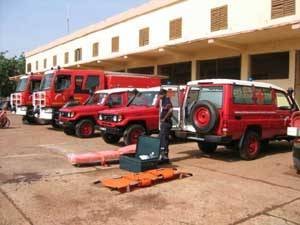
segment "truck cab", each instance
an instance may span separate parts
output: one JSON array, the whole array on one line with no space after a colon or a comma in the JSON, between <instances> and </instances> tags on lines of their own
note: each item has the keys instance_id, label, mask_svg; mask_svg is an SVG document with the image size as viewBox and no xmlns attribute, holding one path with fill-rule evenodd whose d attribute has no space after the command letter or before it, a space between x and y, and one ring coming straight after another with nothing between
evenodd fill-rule
<instances>
[{"instance_id":1,"label":"truck cab","mask_svg":"<svg viewBox=\"0 0 300 225\"><path fill-rule=\"evenodd\" d=\"M38 91L39 89L42 78L42 75L38 74L32 74L30 75L25 75L21 76L17 84L16 90L15 93L11 94L10 98L12 110L14 112L18 115L23 116L23 122L33 123L35 122L33 114L32 96L33 92Z\"/></svg>"},{"instance_id":2,"label":"truck cab","mask_svg":"<svg viewBox=\"0 0 300 225\"><path fill-rule=\"evenodd\" d=\"M34 93L33 98L33 103L35 115L38 118L48 120L52 122L53 127L58 128L58 110L66 103L71 99L73 99L79 103L77 104L83 104L87 99L90 96L89 91L92 90L104 89L104 75L103 71L91 70L84 70L62 69L58 69L52 70L46 72L41 82L40 91Z\"/></svg>"},{"instance_id":3,"label":"truck cab","mask_svg":"<svg viewBox=\"0 0 300 225\"><path fill-rule=\"evenodd\" d=\"M136 89L132 88L115 88L113 89L101 90L97 91L82 105L75 106L71 107L64 107L59 110L59 124L63 127L64 131L67 135L75 135L81 138L88 138L94 135L95 127L98 116L98 112L109 108L113 109L127 105L130 99L134 97Z\"/></svg>"}]
</instances>

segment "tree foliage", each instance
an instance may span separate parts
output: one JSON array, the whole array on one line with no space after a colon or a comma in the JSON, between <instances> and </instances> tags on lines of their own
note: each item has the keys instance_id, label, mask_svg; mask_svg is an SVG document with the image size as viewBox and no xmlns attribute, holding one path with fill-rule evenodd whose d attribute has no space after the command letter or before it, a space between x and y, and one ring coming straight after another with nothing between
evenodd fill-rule
<instances>
[{"instance_id":1,"label":"tree foliage","mask_svg":"<svg viewBox=\"0 0 300 225\"><path fill-rule=\"evenodd\" d=\"M4 97L9 96L13 91L14 93L15 87L16 85L14 81L10 81L9 78L10 77L17 75L24 74L25 72L25 58L23 54L17 57L17 56L11 58L7 58L6 55L7 52L0 52L0 97Z\"/></svg>"}]
</instances>

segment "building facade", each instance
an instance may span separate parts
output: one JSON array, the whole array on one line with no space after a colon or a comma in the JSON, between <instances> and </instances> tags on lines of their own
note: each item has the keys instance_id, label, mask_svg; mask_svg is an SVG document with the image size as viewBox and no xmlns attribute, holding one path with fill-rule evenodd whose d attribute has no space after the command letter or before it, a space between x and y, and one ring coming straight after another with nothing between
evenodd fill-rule
<instances>
[{"instance_id":1,"label":"building facade","mask_svg":"<svg viewBox=\"0 0 300 225\"><path fill-rule=\"evenodd\" d=\"M172 84L183 84L190 80L210 78L230 78L247 80L251 79L264 82L270 82L286 89L290 87L295 88L298 101L300 102L300 0L212 0L208 1L200 0L152 0L145 4L66 36L26 53L26 72L42 72L56 66L68 68L89 68L116 71L167 75Z\"/></svg>"}]
</instances>

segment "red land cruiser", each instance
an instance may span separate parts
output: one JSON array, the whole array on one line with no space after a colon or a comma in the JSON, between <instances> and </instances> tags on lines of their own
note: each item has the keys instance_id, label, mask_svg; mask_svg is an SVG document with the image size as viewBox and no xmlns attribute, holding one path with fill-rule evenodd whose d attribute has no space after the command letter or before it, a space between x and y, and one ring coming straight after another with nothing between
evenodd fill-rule
<instances>
[{"instance_id":1,"label":"red land cruiser","mask_svg":"<svg viewBox=\"0 0 300 225\"><path fill-rule=\"evenodd\" d=\"M123 137L125 145L133 144L137 142L137 138L143 133L150 135L153 133L157 133L159 129L159 102L158 93L161 87L157 87L155 88L139 89L137 94L130 102L127 107L121 107L123 108L104 110L99 113L99 118L97 122L102 132L102 136L106 143L116 143ZM171 98L172 104L176 105L180 104L177 102L182 100L184 87L186 86L179 86L179 92L177 92L177 86L171 86L167 86L169 87L161 86L168 91L168 94ZM175 114L173 119L176 123L178 120Z\"/></svg>"},{"instance_id":2,"label":"red land cruiser","mask_svg":"<svg viewBox=\"0 0 300 225\"><path fill-rule=\"evenodd\" d=\"M289 124L292 113L299 110L298 105L288 92L277 86L267 83L222 79L209 79L189 82L186 89L183 103L177 107L175 105L173 113L180 119L177 124L173 124L179 135L188 139L197 141L200 149L206 153L210 153L215 151L218 145L236 146L238 150L241 158L248 160L254 159L258 156L262 142L267 144L269 140L284 139L289 140L287 133L287 127Z\"/></svg>"},{"instance_id":3,"label":"red land cruiser","mask_svg":"<svg viewBox=\"0 0 300 225\"><path fill-rule=\"evenodd\" d=\"M75 106L63 108L59 109L59 124L63 127L64 131L67 135L71 135L76 134L76 136L83 138L91 137L94 133L96 123L98 116L98 112L105 109L112 108L122 107L127 105L129 100L134 97L135 88L115 88L113 89L101 90L96 92L84 105Z\"/></svg>"},{"instance_id":4,"label":"red land cruiser","mask_svg":"<svg viewBox=\"0 0 300 225\"><path fill-rule=\"evenodd\" d=\"M158 132L159 114L159 102L158 93L161 87L156 87L154 88L140 89L139 92L127 107L112 109L105 110L100 112L97 122L102 132L102 136L105 142L113 144L119 142L122 136L126 145L132 144L137 142L137 138L143 133L151 134L152 133Z\"/></svg>"}]
</instances>

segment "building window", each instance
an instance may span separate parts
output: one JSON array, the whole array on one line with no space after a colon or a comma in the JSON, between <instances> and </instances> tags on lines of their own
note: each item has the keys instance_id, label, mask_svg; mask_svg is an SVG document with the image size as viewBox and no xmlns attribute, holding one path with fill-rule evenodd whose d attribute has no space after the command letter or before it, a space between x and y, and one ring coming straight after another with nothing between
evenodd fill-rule
<instances>
[{"instance_id":1,"label":"building window","mask_svg":"<svg viewBox=\"0 0 300 225\"><path fill-rule=\"evenodd\" d=\"M37 60L35 63L35 68L37 72L39 68L39 64Z\"/></svg>"},{"instance_id":2,"label":"building window","mask_svg":"<svg viewBox=\"0 0 300 225\"><path fill-rule=\"evenodd\" d=\"M69 62L69 52L65 52L64 57L64 64L68 64Z\"/></svg>"},{"instance_id":3,"label":"building window","mask_svg":"<svg viewBox=\"0 0 300 225\"><path fill-rule=\"evenodd\" d=\"M281 79L288 79L289 75L289 52L281 52L279 53L275 53L259 54L250 56L250 74L252 79L257 80Z\"/></svg>"},{"instance_id":4,"label":"building window","mask_svg":"<svg viewBox=\"0 0 300 225\"><path fill-rule=\"evenodd\" d=\"M99 54L99 43L97 42L98 43L94 43L92 46L92 55L93 57L97 57Z\"/></svg>"},{"instance_id":5,"label":"building window","mask_svg":"<svg viewBox=\"0 0 300 225\"><path fill-rule=\"evenodd\" d=\"M31 63L28 63L27 66L27 71L29 74L32 70L32 68Z\"/></svg>"},{"instance_id":6,"label":"building window","mask_svg":"<svg viewBox=\"0 0 300 225\"><path fill-rule=\"evenodd\" d=\"M226 5L224 6L223 6L211 9L211 30L212 32L220 30L223 30L228 28L228 6Z\"/></svg>"},{"instance_id":7,"label":"building window","mask_svg":"<svg viewBox=\"0 0 300 225\"><path fill-rule=\"evenodd\" d=\"M274 19L287 16L294 15L295 15L295 7L296 3L295 0L272 0L271 18Z\"/></svg>"},{"instance_id":8,"label":"building window","mask_svg":"<svg viewBox=\"0 0 300 225\"><path fill-rule=\"evenodd\" d=\"M182 37L182 18L180 18L170 21L169 30L169 39L172 40L177 39Z\"/></svg>"},{"instance_id":9,"label":"building window","mask_svg":"<svg viewBox=\"0 0 300 225\"><path fill-rule=\"evenodd\" d=\"M140 47L145 46L149 44L149 28L143 28L145 29L141 29L139 32L139 45Z\"/></svg>"},{"instance_id":10,"label":"building window","mask_svg":"<svg viewBox=\"0 0 300 225\"><path fill-rule=\"evenodd\" d=\"M53 57L53 66L57 66L57 56L55 54Z\"/></svg>"},{"instance_id":11,"label":"building window","mask_svg":"<svg viewBox=\"0 0 300 225\"><path fill-rule=\"evenodd\" d=\"M43 62L44 69L48 68L47 67L47 59L44 59Z\"/></svg>"},{"instance_id":12,"label":"building window","mask_svg":"<svg viewBox=\"0 0 300 225\"><path fill-rule=\"evenodd\" d=\"M118 52L119 50L119 36L115 37L113 37L112 40L112 52Z\"/></svg>"},{"instance_id":13,"label":"building window","mask_svg":"<svg viewBox=\"0 0 300 225\"><path fill-rule=\"evenodd\" d=\"M75 50L75 55L74 53L75 56L74 61L76 62L82 60L82 48L79 48Z\"/></svg>"},{"instance_id":14,"label":"building window","mask_svg":"<svg viewBox=\"0 0 300 225\"><path fill-rule=\"evenodd\" d=\"M159 65L158 68L158 74L161 75L168 76L168 79L164 80L162 80L162 83L166 84L167 83L176 84L174 85L184 84L191 80L191 62L182 62L180 63L171 64L163 65Z\"/></svg>"},{"instance_id":15,"label":"building window","mask_svg":"<svg viewBox=\"0 0 300 225\"><path fill-rule=\"evenodd\" d=\"M205 60L197 61L197 79L205 79L220 78L225 79L223 78L230 79L240 79L241 67L241 57L231 57L227 58L222 58L209 60Z\"/></svg>"}]
</instances>

